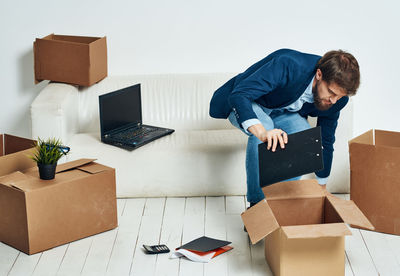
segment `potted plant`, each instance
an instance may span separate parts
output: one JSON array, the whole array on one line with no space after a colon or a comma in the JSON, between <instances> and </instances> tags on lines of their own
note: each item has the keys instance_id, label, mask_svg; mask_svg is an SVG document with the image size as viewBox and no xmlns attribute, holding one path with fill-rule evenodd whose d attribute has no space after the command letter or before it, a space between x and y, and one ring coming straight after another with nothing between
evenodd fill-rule
<instances>
[{"instance_id":1,"label":"potted plant","mask_svg":"<svg viewBox=\"0 0 400 276\"><path fill-rule=\"evenodd\" d=\"M39 138L37 142L35 142L35 150L34 155L29 157L37 163L39 170L39 175L41 179L45 180L49 180L54 179L57 163L60 158L65 155L69 152L70 148L63 146L61 141L59 139L51 138L45 141Z\"/></svg>"}]
</instances>

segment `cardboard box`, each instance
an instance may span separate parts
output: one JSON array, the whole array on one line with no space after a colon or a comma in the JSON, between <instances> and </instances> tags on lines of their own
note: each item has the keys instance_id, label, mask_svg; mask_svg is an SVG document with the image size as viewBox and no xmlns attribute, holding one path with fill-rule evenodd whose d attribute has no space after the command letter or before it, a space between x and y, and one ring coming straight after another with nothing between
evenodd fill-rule
<instances>
[{"instance_id":1,"label":"cardboard box","mask_svg":"<svg viewBox=\"0 0 400 276\"><path fill-rule=\"evenodd\" d=\"M33 45L34 51L34 61L35 83L45 80L49 80L85 86L89 86L101 80L107 76L107 52L106 37L97 37L69 36L51 34L41 39L37 38Z\"/></svg>"},{"instance_id":2,"label":"cardboard box","mask_svg":"<svg viewBox=\"0 0 400 276\"><path fill-rule=\"evenodd\" d=\"M316 276L336 276L345 274L345 235L351 235L351 232L344 223L361 226L370 229L374 228L353 202L337 198L326 192L320 187L316 180L301 180L299 181L283 182L264 187L263 191L267 199L260 202L242 214L242 219L247 229L251 242L254 244L265 238L265 257L274 275L279 276L299 275Z\"/></svg>"},{"instance_id":3,"label":"cardboard box","mask_svg":"<svg viewBox=\"0 0 400 276\"><path fill-rule=\"evenodd\" d=\"M375 227L378 232L400 235L400 207L399 203L400 185L400 133L380 130L371 130L349 141L351 186L350 186L351 198L368 218Z\"/></svg>"},{"instance_id":4,"label":"cardboard box","mask_svg":"<svg viewBox=\"0 0 400 276\"><path fill-rule=\"evenodd\" d=\"M39 179L37 166L31 167L24 171L19 171L22 167L15 163L14 171L9 173L10 168L4 172L3 166L7 160L0 159L0 241L18 249L28 254L33 254L39 252L117 227L116 191L115 182L115 170L94 162L93 159L82 159L58 165L55 180L43 180ZM17 153L19 160L27 156Z\"/></svg>"}]
</instances>

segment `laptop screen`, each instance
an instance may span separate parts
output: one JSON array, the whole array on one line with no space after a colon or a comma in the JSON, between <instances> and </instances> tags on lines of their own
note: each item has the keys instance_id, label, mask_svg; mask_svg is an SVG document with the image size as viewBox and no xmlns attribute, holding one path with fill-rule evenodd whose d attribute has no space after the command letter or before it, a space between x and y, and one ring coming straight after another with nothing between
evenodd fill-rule
<instances>
[{"instance_id":1,"label":"laptop screen","mask_svg":"<svg viewBox=\"0 0 400 276\"><path fill-rule=\"evenodd\" d=\"M114 130L142 122L140 83L132 86L99 96L100 125L101 129L101 136L103 136Z\"/></svg>"}]
</instances>

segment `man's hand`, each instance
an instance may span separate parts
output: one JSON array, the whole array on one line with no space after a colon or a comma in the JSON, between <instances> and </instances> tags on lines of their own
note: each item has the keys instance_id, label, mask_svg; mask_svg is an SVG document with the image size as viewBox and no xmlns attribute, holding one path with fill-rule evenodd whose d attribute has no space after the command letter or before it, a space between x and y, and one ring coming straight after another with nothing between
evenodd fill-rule
<instances>
[{"instance_id":1,"label":"man's hand","mask_svg":"<svg viewBox=\"0 0 400 276\"><path fill-rule=\"evenodd\" d=\"M268 142L267 147L268 151L272 148L273 153L275 151L278 143L278 141L282 149L285 148L285 144L289 143L288 142L288 138L287 134L283 131L279 129L275 129L267 131L263 126L262 124L257 124L249 127L248 130L250 132L255 136L261 141L265 143L266 142Z\"/></svg>"}]
</instances>

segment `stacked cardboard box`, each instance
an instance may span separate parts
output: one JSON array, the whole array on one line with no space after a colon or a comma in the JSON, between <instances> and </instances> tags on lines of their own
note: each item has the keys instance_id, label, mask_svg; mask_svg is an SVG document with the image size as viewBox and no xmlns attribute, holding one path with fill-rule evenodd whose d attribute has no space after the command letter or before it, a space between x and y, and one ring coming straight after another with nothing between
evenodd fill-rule
<instances>
[{"instance_id":1,"label":"stacked cardboard box","mask_svg":"<svg viewBox=\"0 0 400 276\"><path fill-rule=\"evenodd\" d=\"M400 235L400 206L399 202L400 196L400 133L380 130L371 130L353 139L349 143L351 183L351 198L363 212L375 227L377 231L392 234Z\"/></svg>"},{"instance_id":2,"label":"stacked cardboard box","mask_svg":"<svg viewBox=\"0 0 400 276\"><path fill-rule=\"evenodd\" d=\"M82 159L58 165L55 180L39 180L37 165L26 156L32 154L32 149L24 150L24 148L31 147L32 143L16 137L5 136L5 148L2 152L0 159L0 241L16 248L28 254L32 254L117 227L116 191L115 182L115 170L97 163L92 159Z\"/></svg>"},{"instance_id":3,"label":"stacked cardboard box","mask_svg":"<svg viewBox=\"0 0 400 276\"><path fill-rule=\"evenodd\" d=\"M345 223L360 226L367 229L373 229L372 225L353 202L337 198L324 191L315 180L302 180L298 181L283 182L262 188L267 198L241 214L252 243L254 244L265 238L265 257L275 276L303 275L312 276L345 275L345 235L352 235Z\"/></svg>"},{"instance_id":4,"label":"stacked cardboard box","mask_svg":"<svg viewBox=\"0 0 400 276\"><path fill-rule=\"evenodd\" d=\"M89 86L101 80L107 76L107 52L106 37L97 37L69 36L52 34L40 39L38 37L34 43L34 59L35 83L45 80L49 80L85 86Z\"/></svg>"}]
</instances>

